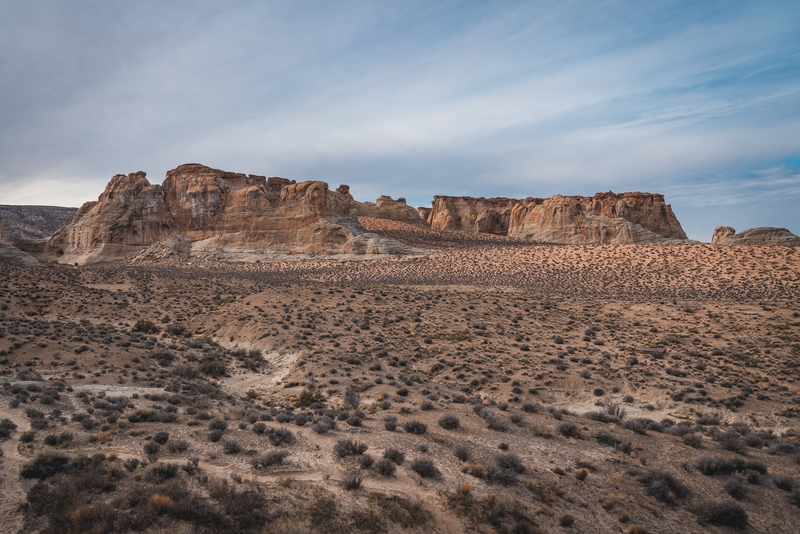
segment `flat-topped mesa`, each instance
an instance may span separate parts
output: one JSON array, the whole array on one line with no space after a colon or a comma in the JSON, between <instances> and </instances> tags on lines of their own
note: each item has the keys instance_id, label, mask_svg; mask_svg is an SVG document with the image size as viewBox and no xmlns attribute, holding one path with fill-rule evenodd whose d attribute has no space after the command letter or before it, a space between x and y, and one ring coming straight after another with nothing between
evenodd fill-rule
<instances>
[{"instance_id":1,"label":"flat-topped mesa","mask_svg":"<svg viewBox=\"0 0 800 534\"><path fill-rule=\"evenodd\" d=\"M688 240L686 235L669 205L665 203L663 195L637 192L616 194L610 192L598 193L592 197L556 195L548 199L530 198L522 200L512 209L508 236L537 241L564 244L625 244L678 242Z\"/></svg>"},{"instance_id":2,"label":"flat-topped mesa","mask_svg":"<svg viewBox=\"0 0 800 534\"><path fill-rule=\"evenodd\" d=\"M715 230L712 239L712 244L717 245L728 245L732 246L739 245L770 246L800 246L800 237L794 234L785 228L763 227L751 228L738 233L731 227L718 226Z\"/></svg>"},{"instance_id":3,"label":"flat-topped mesa","mask_svg":"<svg viewBox=\"0 0 800 534\"><path fill-rule=\"evenodd\" d=\"M512 209L519 201L515 199L505 198L479 198L456 196L435 196L426 220L432 229L446 231L458 231L506 235L508 231L510 218Z\"/></svg>"},{"instance_id":4,"label":"flat-topped mesa","mask_svg":"<svg viewBox=\"0 0 800 534\"><path fill-rule=\"evenodd\" d=\"M325 182L315 181L298 183L286 179L227 172L197 164L184 164L168 172L162 185L150 185L143 172L115 176L98 199L81 207L70 225L58 231L47 242L44 259L80 263L115 260L132 256L146 248L174 236L190 241L192 250L197 252L232 251L243 255L250 251L292 253L401 253L409 251L402 243L367 233L355 218L358 205L348 193L330 190Z\"/></svg>"}]
</instances>

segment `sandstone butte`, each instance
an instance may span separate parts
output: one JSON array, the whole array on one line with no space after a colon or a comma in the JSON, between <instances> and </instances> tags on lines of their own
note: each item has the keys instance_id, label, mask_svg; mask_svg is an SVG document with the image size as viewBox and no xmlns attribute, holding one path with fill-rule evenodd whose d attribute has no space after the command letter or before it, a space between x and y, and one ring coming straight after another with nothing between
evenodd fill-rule
<instances>
[{"instance_id":1,"label":"sandstone butte","mask_svg":"<svg viewBox=\"0 0 800 534\"><path fill-rule=\"evenodd\" d=\"M416 252L398 241L366 232L356 218L361 211L399 217L418 217L416 209L384 196L376 204L363 206L354 200L346 186L333 191L322 181L295 182L285 179L228 172L195 164L184 164L168 172L161 186L150 184L144 172L114 176L96 202L88 202L80 208L69 225L55 232L37 252L40 259L65 263L88 263L132 257L159 243L190 243L191 253L209 253L246 260L249 254L283 253L370 254L404 254Z\"/></svg>"},{"instance_id":2,"label":"sandstone butte","mask_svg":"<svg viewBox=\"0 0 800 534\"><path fill-rule=\"evenodd\" d=\"M783 228L765 227L750 228L737 234L734 228L726 226L717 226L712 237L711 245L771 245L794 246L800 246L800 237L792 233L787 229Z\"/></svg>"},{"instance_id":3,"label":"sandstone butte","mask_svg":"<svg viewBox=\"0 0 800 534\"><path fill-rule=\"evenodd\" d=\"M592 197L556 195L550 198L529 198L521 200L502 198L482 198L435 196L431 208L419 208L420 215L427 216L427 220L433 230L451 230L498 234L535 241L562 244L608 244L675 243L688 242L687 237L669 205L665 203L663 195L637 192L616 194L598 193Z\"/></svg>"}]
</instances>

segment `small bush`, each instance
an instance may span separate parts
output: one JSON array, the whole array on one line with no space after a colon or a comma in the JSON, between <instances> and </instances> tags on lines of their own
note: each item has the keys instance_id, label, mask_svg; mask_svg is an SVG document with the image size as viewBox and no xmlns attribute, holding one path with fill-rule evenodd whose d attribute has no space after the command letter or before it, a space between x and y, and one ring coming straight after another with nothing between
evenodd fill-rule
<instances>
[{"instance_id":1,"label":"small bush","mask_svg":"<svg viewBox=\"0 0 800 534\"><path fill-rule=\"evenodd\" d=\"M394 416L386 416L383 420L385 430L390 431L395 431L397 427L397 418Z\"/></svg>"},{"instance_id":2,"label":"small bush","mask_svg":"<svg viewBox=\"0 0 800 534\"><path fill-rule=\"evenodd\" d=\"M564 421L558 425L557 430L560 434L566 437L579 437L579 431L577 426L574 422L568 421Z\"/></svg>"},{"instance_id":3,"label":"small bush","mask_svg":"<svg viewBox=\"0 0 800 534\"><path fill-rule=\"evenodd\" d=\"M397 449L393 448L389 448L384 451L383 458L391 461L397 465L402 465L405 460L405 456L404 453Z\"/></svg>"},{"instance_id":4,"label":"small bush","mask_svg":"<svg viewBox=\"0 0 800 534\"><path fill-rule=\"evenodd\" d=\"M144 443L143 448L145 454L150 455L157 454L161 451L159 445L152 441L148 441Z\"/></svg>"},{"instance_id":5,"label":"small bush","mask_svg":"<svg viewBox=\"0 0 800 534\"><path fill-rule=\"evenodd\" d=\"M450 414L444 414L438 421L439 426L445 429L450 430L454 430L460 427L460 422L457 416Z\"/></svg>"},{"instance_id":6,"label":"small bush","mask_svg":"<svg viewBox=\"0 0 800 534\"><path fill-rule=\"evenodd\" d=\"M790 492L794 488L795 484L794 479L790 476L777 476L772 480L775 486L784 491Z\"/></svg>"},{"instance_id":7,"label":"small bush","mask_svg":"<svg viewBox=\"0 0 800 534\"><path fill-rule=\"evenodd\" d=\"M37 478L41 480L65 471L69 469L71 462L70 457L60 453L50 452L41 453L24 465L19 474L24 478Z\"/></svg>"},{"instance_id":8,"label":"small bush","mask_svg":"<svg viewBox=\"0 0 800 534\"><path fill-rule=\"evenodd\" d=\"M464 462L468 461L470 457L470 452L468 446L461 444L459 444L454 447L453 451L455 456L460 460Z\"/></svg>"},{"instance_id":9,"label":"small bush","mask_svg":"<svg viewBox=\"0 0 800 534\"><path fill-rule=\"evenodd\" d=\"M748 522L748 515L742 506L734 501L725 501L717 503L708 503L700 506L698 513L699 519L703 522L718 526L726 526L741 529L747 528Z\"/></svg>"},{"instance_id":10,"label":"small bush","mask_svg":"<svg viewBox=\"0 0 800 534\"><path fill-rule=\"evenodd\" d=\"M264 432L270 442L273 446L288 445L292 445L296 439L293 433L289 430L285 428L275 427L268 427Z\"/></svg>"},{"instance_id":11,"label":"small bush","mask_svg":"<svg viewBox=\"0 0 800 534\"><path fill-rule=\"evenodd\" d=\"M507 469L519 474L525 473L526 469L520 457L516 454L512 452L502 452L496 454L494 457L495 464L502 469Z\"/></svg>"},{"instance_id":12,"label":"small bush","mask_svg":"<svg viewBox=\"0 0 800 534\"><path fill-rule=\"evenodd\" d=\"M236 454L242 451L242 446L238 440L232 439L228 439L223 442L223 449L226 454Z\"/></svg>"},{"instance_id":13,"label":"small bush","mask_svg":"<svg viewBox=\"0 0 800 534\"><path fill-rule=\"evenodd\" d=\"M427 432L427 425L417 420L408 421L403 424L404 431L410 434L422 435Z\"/></svg>"},{"instance_id":14,"label":"small bush","mask_svg":"<svg viewBox=\"0 0 800 534\"><path fill-rule=\"evenodd\" d=\"M703 440L701 435L695 432L684 435L683 439L683 443L688 446L695 448L701 448Z\"/></svg>"},{"instance_id":15,"label":"small bush","mask_svg":"<svg viewBox=\"0 0 800 534\"><path fill-rule=\"evenodd\" d=\"M381 476L388 477L394 476L396 470L396 466L394 462L386 458L383 458L375 463L375 469Z\"/></svg>"},{"instance_id":16,"label":"small bush","mask_svg":"<svg viewBox=\"0 0 800 534\"><path fill-rule=\"evenodd\" d=\"M664 472L654 471L643 476L639 481L645 486L648 493L660 501L672 505L679 499L685 498L689 493L688 489L684 486L671 474Z\"/></svg>"},{"instance_id":17,"label":"small bush","mask_svg":"<svg viewBox=\"0 0 800 534\"><path fill-rule=\"evenodd\" d=\"M409 463L409 468L423 478L435 478L439 476L439 471L432 460L428 458L421 457L413 460Z\"/></svg>"},{"instance_id":18,"label":"small bush","mask_svg":"<svg viewBox=\"0 0 800 534\"><path fill-rule=\"evenodd\" d=\"M339 439L334 447L334 453L336 456L341 458L349 456L360 455L364 453L369 448L366 444L354 441L350 439Z\"/></svg>"},{"instance_id":19,"label":"small bush","mask_svg":"<svg viewBox=\"0 0 800 534\"><path fill-rule=\"evenodd\" d=\"M166 432L157 432L153 437L153 441L154 441L159 444L165 444L169 439L169 434Z\"/></svg>"},{"instance_id":20,"label":"small bush","mask_svg":"<svg viewBox=\"0 0 800 534\"><path fill-rule=\"evenodd\" d=\"M184 440L179 440L175 441L170 441L166 448L172 453L184 452L189 449L190 445L188 441Z\"/></svg>"},{"instance_id":21,"label":"small bush","mask_svg":"<svg viewBox=\"0 0 800 534\"><path fill-rule=\"evenodd\" d=\"M255 469L260 469L275 465L281 464L288 455L289 457L289 452L284 450L275 450L267 453L255 456L250 461L251 466Z\"/></svg>"},{"instance_id":22,"label":"small bush","mask_svg":"<svg viewBox=\"0 0 800 534\"><path fill-rule=\"evenodd\" d=\"M573 525L575 521L575 517L568 513L563 513L559 518L559 524L563 527L569 527Z\"/></svg>"},{"instance_id":23,"label":"small bush","mask_svg":"<svg viewBox=\"0 0 800 534\"><path fill-rule=\"evenodd\" d=\"M369 454L363 454L359 459L358 463L362 469L368 469L372 467L375 461Z\"/></svg>"},{"instance_id":24,"label":"small bush","mask_svg":"<svg viewBox=\"0 0 800 534\"><path fill-rule=\"evenodd\" d=\"M354 473L346 473L343 477L341 481L341 486L346 490L351 491L360 489L363 481L362 477Z\"/></svg>"},{"instance_id":25,"label":"small bush","mask_svg":"<svg viewBox=\"0 0 800 534\"><path fill-rule=\"evenodd\" d=\"M732 497L739 500L745 497L747 493L747 488L743 481L739 478L731 478L727 480L724 486L724 490Z\"/></svg>"}]
</instances>

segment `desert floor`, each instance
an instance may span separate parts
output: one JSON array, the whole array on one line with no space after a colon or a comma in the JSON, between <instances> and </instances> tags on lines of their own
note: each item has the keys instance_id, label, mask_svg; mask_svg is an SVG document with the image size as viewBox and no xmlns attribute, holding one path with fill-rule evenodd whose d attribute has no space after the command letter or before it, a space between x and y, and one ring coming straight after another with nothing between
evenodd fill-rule
<instances>
[{"instance_id":1,"label":"desert floor","mask_svg":"<svg viewBox=\"0 0 800 534\"><path fill-rule=\"evenodd\" d=\"M2 439L0 517L4 532L677 532L796 532L800 514L800 250L785 247L639 246L560 246L532 244L501 237L431 232L385 221L363 219L366 228L429 251L418 257L344 261L323 257L241 264L205 262L175 257L156 262L100 264L84 267L0 268L0 435Z\"/></svg>"}]
</instances>

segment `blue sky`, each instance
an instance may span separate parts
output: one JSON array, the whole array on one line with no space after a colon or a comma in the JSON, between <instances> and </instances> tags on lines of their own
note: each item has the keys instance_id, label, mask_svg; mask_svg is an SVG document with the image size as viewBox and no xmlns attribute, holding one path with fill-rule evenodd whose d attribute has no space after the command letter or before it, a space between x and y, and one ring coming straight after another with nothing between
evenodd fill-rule
<instances>
[{"instance_id":1,"label":"blue sky","mask_svg":"<svg viewBox=\"0 0 800 534\"><path fill-rule=\"evenodd\" d=\"M373 200L381 194L406 197L413 205L428 205L434 194L519 197L633 191L663 192L690 237L708 242L715 225L784 227L800 232L800 2L672 1L400 2L294 1L280 2L29 1L0 4L0 203L72 205L96 198L112 175L143 170L154 184L179 163L197 162L226 170L350 185L357 200Z\"/></svg>"}]
</instances>

